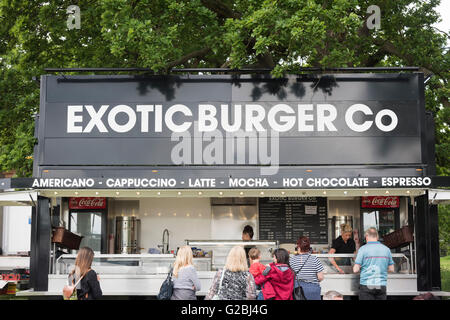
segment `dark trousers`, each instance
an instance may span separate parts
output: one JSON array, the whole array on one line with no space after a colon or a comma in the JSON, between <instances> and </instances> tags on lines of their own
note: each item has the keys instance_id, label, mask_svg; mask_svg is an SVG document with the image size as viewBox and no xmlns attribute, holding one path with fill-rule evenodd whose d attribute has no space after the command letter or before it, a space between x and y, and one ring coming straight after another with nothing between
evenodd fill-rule
<instances>
[{"instance_id":1,"label":"dark trousers","mask_svg":"<svg viewBox=\"0 0 450 320\"><path fill-rule=\"evenodd\" d=\"M359 290L359 300L385 300L387 299L386 290L386 286L372 286L360 285Z\"/></svg>"}]
</instances>

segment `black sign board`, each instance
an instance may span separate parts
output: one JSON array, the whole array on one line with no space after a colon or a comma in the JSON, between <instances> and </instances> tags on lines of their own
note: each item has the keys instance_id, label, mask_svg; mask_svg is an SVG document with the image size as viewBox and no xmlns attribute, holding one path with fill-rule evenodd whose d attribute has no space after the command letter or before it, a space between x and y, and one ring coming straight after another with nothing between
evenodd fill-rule
<instances>
[{"instance_id":1,"label":"black sign board","mask_svg":"<svg viewBox=\"0 0 450 320\"><path fill-rule=\"evenodd\" d=\"M229 170L238 166L262 168L261 176L278 173L278 167L327 168L377 167L378 175L392 175L379 170L394 165L398 166L396 175L414 175L416 168L427 164L424 139L426 130L423 91L423 74L346 74L324 75L288 75L284 78L274 79L268 75L162 76L102 76L98 75L80 76L41 76L41 103L37 126L38 143L35 149L33 177L90 177L93 173L97 177L139 176L152 167L177 167L187 169L203 166L216 170ZM345 176L359 177L372 174L354 172Z\"/></svg>"},{"instance_id":2,"label":"black sign board","mask_svg":"<svg viewBox=\"0 0 450 320\"><path fill-rule=\"evenodd\" d=\"M140 177L105 178L89 178L85 177L71 178L24 178L0 179L0 189L21 188L48 189L168 189L287 189L361 189L388 188L429 188L435 185L431 177L364 177L352 178L308 177L293 169L289 170L284 168L276 175L265 178L257 177L259 172L253 172L249 169L245 171L246 175L234 178L231 171L225 172L209 170L210 171L194 170L184 171L180 169L176 171L169 170L158 172L152 176Z\"/></svg>"},{"instance_id":3,"label":"black sign board","mask_svg":"<svg viewBox=\"0 0 450 320\"><path fill-rule=\"evenodd\" d=\"M328 243L327 210L327 199L323 197L270 197L266 198L259 198L259 239L264 240L277 240L281 243L296 243L299 236L308 236L311 243Z\"/></svg>"}]
</instances>

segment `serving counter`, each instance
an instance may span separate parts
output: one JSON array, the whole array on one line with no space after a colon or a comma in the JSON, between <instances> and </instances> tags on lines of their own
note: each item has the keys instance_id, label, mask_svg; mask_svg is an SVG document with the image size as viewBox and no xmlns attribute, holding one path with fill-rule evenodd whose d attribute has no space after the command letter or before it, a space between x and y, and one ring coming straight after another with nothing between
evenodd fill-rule
<instances>
[{"instance_id":1,"label":"serving counter","mask_svg":"<svg viewBox=\"0 0 450 320\"><path fill-rule=\"evenodd\" d=\"M239 245L245 248L250 248L255 247L259 249L261 253L261 257L260 262L263 264L268 264L272 262L272 252L279 247L278 241L262 240L247 241L237 240L185 240L185 243L193 248L195 247L199 247L210 253L211 259L211 270L214 271L220 269L225 265L228 254L233 247Z\"/></svg>"},{"instance_id":2,"label":"serving counter","mask_svg":"<svg viewBox=\"0 0 450 320\"><path fill-rule=\"evenodd\" d=\"M100 275L150 275L163 274L167 275L175 260L175 256L172 254L96 254L91 267ZM56 262L56 266L54 274L67 274L74 269L76 255L72 254L67 254L59 257ZM211 258L206 258L193 258L194 265L197 271L211 271Z\"/></svg>"},{"instance_id":3,"label":"serving counter","mask_svg":"<svg viewBox=\"0 0 450 320\"><path fill-rule=\"evenodd\" d=\"M105 296L157 296L162 282L166 279L168 270L172 266L175 259L174 255L169 254L104 255L95 255L92 267L100 276L100 285ZM322 294L330 290L335 290L345 295L358 295L359 274L353 274L350 265L340 267L345 270L347 274L339 274L331 264L330 258L348 259L352 263L355 254L316 254L324 267L325 279L321 282ZM387 295L408 296L417 295L417 276L413 271L407 257L403 254L392 254L395 265L395 272L388 274ZM43 295L54 296L61 296L62 289L67 283L68 274L73 267L77 255L63 255L57 261L57 267L54 274L50 274L48 292L40 292L24 291L17 294L23 296ZM201 290L197 292L197 296L205 296L208 292L216 272L213 267L212 257L207 258L194 258L194 264L197 270L199 279L201 283Z\"/></svg>"}]
</instances>

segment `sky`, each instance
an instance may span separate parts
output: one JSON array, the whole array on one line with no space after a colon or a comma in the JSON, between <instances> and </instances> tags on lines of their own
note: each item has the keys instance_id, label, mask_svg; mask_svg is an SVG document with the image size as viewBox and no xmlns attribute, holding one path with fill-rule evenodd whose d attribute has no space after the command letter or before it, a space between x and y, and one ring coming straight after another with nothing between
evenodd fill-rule
<instances>
[{"instance_id":1,"label":"sky","mask_svg":"<svg viewBox=\"0 0 450 320\"><path fill-rule=\"evenodd\" d=\"M445 32L450 35L450 0L441 0L441 4L440 5L437 9L441 16L442 22L435 24L434 26L438 29ZM450 47L450 40L448 40L448 43Z\"/></svg>"}]
</instances>

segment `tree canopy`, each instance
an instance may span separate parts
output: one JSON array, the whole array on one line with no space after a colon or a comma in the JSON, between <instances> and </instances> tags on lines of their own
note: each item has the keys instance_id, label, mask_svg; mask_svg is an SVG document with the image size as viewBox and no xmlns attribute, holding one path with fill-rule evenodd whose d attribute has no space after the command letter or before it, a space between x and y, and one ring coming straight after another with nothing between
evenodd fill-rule
<instances>
[{"instance_id":1,"label":"tree canopy","mask_svg":"<svg viewBox=\"0 0 450 320\"><path fill-rule=\"evenodd\" d=\"M220 67L239 68L271 68L273 75L278 77L289 72L295 73L299 67L318 67L322 68L343 67L418 66L426 77L432 75L426 86L426 108L434 113L436 124L436 160L439 174L450 175L450 110L448 81L450 66L447 30L437 30L432 26L441 18L436 10L439 0L250 0L133 0L66 1L0 0L0 158L1 170L15 170L19 176L31 176L32 164L34 123L33 116L39 109L39 85L33 78L45 73L43 68L96 67L145 67L162 74L169 73L171 68L216 68ZM370 16L366 9L374 3L381 8L381 29L369 29L366 22ZM71 5L78 5L81 11L81 28L69 30L67 8Z\"/></svg>"}]
</instances>

